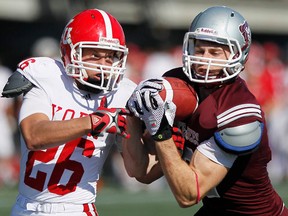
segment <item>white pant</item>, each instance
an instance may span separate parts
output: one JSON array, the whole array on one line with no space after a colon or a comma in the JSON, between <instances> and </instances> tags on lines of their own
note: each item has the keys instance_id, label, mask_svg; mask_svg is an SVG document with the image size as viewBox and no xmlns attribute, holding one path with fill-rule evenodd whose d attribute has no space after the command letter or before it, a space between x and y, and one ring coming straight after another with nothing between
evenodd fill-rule
<instances>
[{"instance_id":1,"label":"white pant","mask_svg":"<svg viewBox=\"0 0 288 216\"><path fill-rule=\"evenodd\" d=\"M11 212L11 216L52 216L50 215L57 216L98 216L95 206L93 203L85 204L80 204L56 203L43 203L35 202L24 197L20 195L19 194L13 207Z\"/></svg>"}]
</instances>

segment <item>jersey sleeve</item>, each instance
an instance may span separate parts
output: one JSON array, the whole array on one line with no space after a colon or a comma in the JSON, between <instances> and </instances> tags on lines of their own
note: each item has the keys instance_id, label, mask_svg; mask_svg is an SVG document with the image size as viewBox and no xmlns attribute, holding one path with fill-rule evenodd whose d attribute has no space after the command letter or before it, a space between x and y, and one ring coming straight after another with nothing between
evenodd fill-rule
<instances>
[{"instance_id":1,"label":"jersey sleeve","mask_svg":"<svg viewBox=\"0 0 288 216\"><path fill-rule=\"evenodd\" d=\"M25 118L30 115L36 113L42 113L46 115L52 120L52 110L51 108L52 104L51 99L53 92L57 86L57 81L56 76L59 77L60 70L57 68L58 62L52 59L44 57L40 57L38 58L33 58L27 59L19 63L17 70L20 73L34 85L34 87L24 95L23 101L19 116L19 120L20 122Z\"/></svg>"},{"instance_id":2,"label":"jersey sleeve","mask_svg":"<svg viewBox=\"0 0 288 216\"><path fill-rule=\"evenodd\" d=\"M242 79L238 78L233 84L225 86L213 95L215 100L216 108L215 114L217 126L217 130L214 134L214 138L219 147L228 152L240 155L251 153L259 147L262 137L264 129L264 116L261 107L253 94L249 90Z\"/></svg>"},{"instance_id":3,"label":"jersey sleeve","mask_svg":"<svg viewBox=\"0 0 288 216\"><path fill-rule=\"evenodd\" d=\"M234 162L237 158L237 155L230 153L228 153L220 148L216 143L213 137L211 137L211 138L207 140L202 142L197 148L197 150L207 157L211 160L218 164L219 164L228 168L231 168Z\"/></svg>"},{"instance_id":4,"label":"jersey sleeve","mask_svg":"<svg viewBox=\"0 0 288 216\"><path fill-rule=\"evenodd\" d=\"M46 115L51 119L52 117L51 104L47 95L43 89L36 87L34 87L24 96L21 109L19 115L19 122L20 122L25 118L35 113L42 113Z\"/></svg>"}]
</instances>

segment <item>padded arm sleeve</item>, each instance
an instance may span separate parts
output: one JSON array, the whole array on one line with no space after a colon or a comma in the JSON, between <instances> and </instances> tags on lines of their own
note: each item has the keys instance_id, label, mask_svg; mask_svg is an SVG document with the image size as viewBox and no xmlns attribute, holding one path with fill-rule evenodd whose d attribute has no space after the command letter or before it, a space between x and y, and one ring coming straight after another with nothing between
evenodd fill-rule
<instances>
[{"instance_id":1,"label":"padded arm sleeve","mask_svg":"<svg viewBox=\"0 0 288 216\"><path fill-rule=\"evenodd\" d=\"M33 88L34 85L19 72L17 70L9 77L7 82L3 89L2 96L7 98L16 97L22 94L22 93L25 94L26 93Z\"/></svg>"},{"instance_id":2,"label":"padded arm sleeve","mask_svg":"<svg viewBox=\"0 0 288 216\"><path fill-rule=\"evenodd\" d=\"M237 154L244 154L248 153L252 151L258 147L261 141L264 126L263 123L259 122L260 121L257 121L250 123L239 126L228 128L226 128L220 131L214 133L214 137L217 144L225 151Z\"/></svg>"}]
</instances>

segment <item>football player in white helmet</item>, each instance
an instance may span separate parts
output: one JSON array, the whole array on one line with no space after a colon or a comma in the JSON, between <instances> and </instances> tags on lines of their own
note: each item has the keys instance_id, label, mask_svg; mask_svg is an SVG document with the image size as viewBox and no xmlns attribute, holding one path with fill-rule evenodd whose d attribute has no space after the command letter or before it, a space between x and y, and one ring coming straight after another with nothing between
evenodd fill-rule
<instances>
[{"instance_id":1,"label":"football player in white helmet","mask_svg":"<svg viewBox=\"0 0 288 216\"><path fill-rule=\"evenodd\" d=\"M148 183L159 177L163 172L176 199L181 207L187 207L192 206L202 201L202 206L195 216L226 215L288 215L288 211L281 198L276 192L272 185L267 172L267 163L271 160L271 156L264 114L257 100L247 87L245 81L238 75L243 69L248 56L251 43L251 34L249 26L245 18L233 9L223 6L215 6L207 9L197 15L184 37L183 48L183 67L175 68L167 72L162 76L171 77L177 77L186 81L194 87L199 98L199 105L193 114L180 124L185 140L183 153L179 154L174 142L172 125L180 123L171 121L176 111L167 101L163 101L157 91L161 90L161 79L154 83L150 80L140 83L136 88L127 105L132 112L144 122L146 127L154 140L156 152L161 165L155 164L151 170L146 150L140 139L140 135L133 131L137 126L127 128L135 142L133 146L128 144L123 145L123 151L134 156L135 163L125 163L130 175L136 177L140 181ZM128 120L128 126L133 121L135 126L139 120L134 117ZM136 164L138 168L132 166Z\"/></svg>"},{"instance_id":2,"label":"football player in white helmet","mask_svg":"<svg viewBox=\"0 0 288 216\"><path fill-rule=\"evenodd\" d=\"M19 122L21 133L21 168L19 188L19 193L11 213L12 216L35 215L68 215L72 216L89 215L98 215L94 202L96 198L97 184L105 160L112 145L130 136L126 132L126 116L125 104L137 84L123 77L125 70L128 51L125 42L125 35L119 22L110 14L104 11L96 9L90 9L79 13L69 21L63 32L61 40L61 54L63 63L47 57L40 57L27 59L18 64L18 68L9 79L3 91L3 96L10 97L24 93L24 97L19 117Z\"/></svg>"}]
</instances>

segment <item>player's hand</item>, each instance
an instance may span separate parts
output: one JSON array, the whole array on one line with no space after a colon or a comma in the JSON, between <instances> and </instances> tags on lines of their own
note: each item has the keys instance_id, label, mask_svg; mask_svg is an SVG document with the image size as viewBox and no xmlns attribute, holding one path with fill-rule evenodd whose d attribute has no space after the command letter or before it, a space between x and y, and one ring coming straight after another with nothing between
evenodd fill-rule
<instances>
[{"instance_id":1,"label":"player's hand","mask_svg":"<svg viewBox=\"0 0 288 216\"><path fill-rule=\"evenodd\" d=\"M182 155L184 150L185 138L183 136L182 132L179 128L174 126L172 129L172 137L176 147L180 155L181 157Z\"/></svg>"},{"instance_id":2,"label":"player's hand","mask_svg":"<svg viewBox=\"0 0 288 216\"><path fill-rule=\"evenodd\" d=\"M151 94L156 94L160 91L161 91L163 87L162 85L163 81L160 79L146 79L148 80L144 80L138 84L132 95L129 99L126 105L127 108L134 116L139 117L141 116L139 115L143 115L143 107L141 107L142 104L140 104L137 102L141 100L141 95L146 91L150 91ZM145 104L142 105L146 106L145 105Z\"/></svg>"},{"instance_id":3,"label":"player's hand","mask_svg":"<svg viewBox=\"0 0 288 216\"><path fill-rule=\"evenodd\" d=\"M158 80L148 80L141 82L132 95L128 102L128 106L131 111L135 114L142 120L143 120L147 129L152 136L154 140L159 141L167 140L172 137L172 128L174 121L176 110L176 105L171 101L164 101L159 94L159 92L162 88L162 80L156 79Z\"/></svg>"},{"instance_id":4,"label":"player's hand","mask_svg":"<svg viewBox=\"0 0 288 216\"><path fill-rule=\"evenodd\" d=\"M100 104L99 108L93 113L89 115L91 119L91 135L95 137L97 137L102 134L105 133L119 134L125 138L129 138L130 136L131 135L126 132L127 131L127 127L125 115L129 115L129 111L123 108L107 108L107 98L103 97Z\"/></svg>"}]
</instances>

